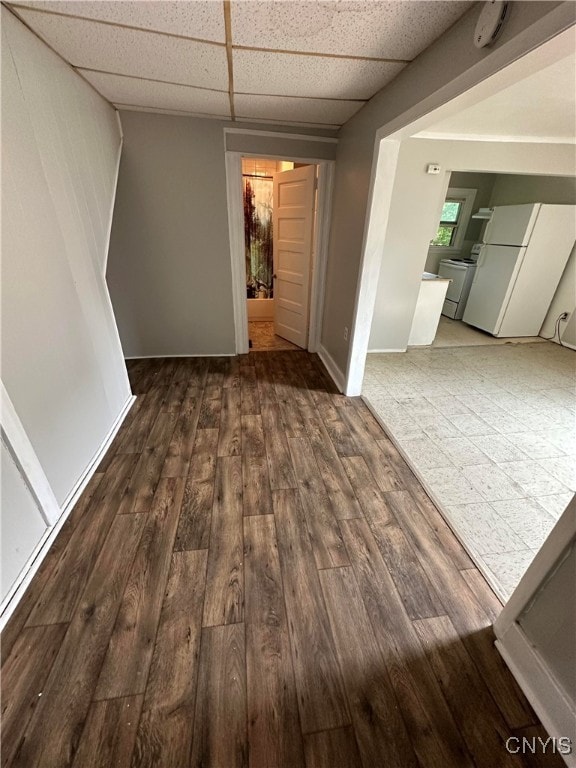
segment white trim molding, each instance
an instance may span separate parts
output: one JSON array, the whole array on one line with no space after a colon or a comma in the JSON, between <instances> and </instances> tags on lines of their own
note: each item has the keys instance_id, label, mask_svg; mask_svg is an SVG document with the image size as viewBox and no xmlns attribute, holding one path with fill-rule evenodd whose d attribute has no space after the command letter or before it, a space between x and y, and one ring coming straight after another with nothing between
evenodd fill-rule
<instances>
[{"instance_id":1,"label":"white trim molding","mask_svg":"<svg viewBox=\"0 0 576 768\"><path fill-rule=\"evenodd\" d=\"M51 521L42 538L32 553L26 564L4 599L0 604L0 630L3 629L41 565L51 546L66 521L79 497L94 474L99 464L118 432L131 407L136 400L136 396L132 395L126 401L114 423L98 449L92 460L66 498L61 506L59 506L49 485L48 487L56 505L58 512L53 508ZM16 463L24 469L23 476L36 498L36 494L30 483L30 475L25 472L34 463L29 454L24 461L20 455L15 457ZM4 434L6 411L3 398L2 405L2 430ZM22 442L19 446L20 450L28 450ZM42 503L46 502L48 496L43 496ZM2 384L2 393L4 398L4 387ZM41 512L44 507L40 506Z\"/></svg>"},{"instance_id":2,"label":"white trim molding","mask_svg":"<svg viewBox=\"0 0 576 768\"><path fill-rule=\"evenodd\" d=\"M246 282L244 255L244 212L242 202L242 153L226 151L225 157L228 218L231 258L233 301L236 353L245 354L249 352Z\"/></svg>"},{"instance_id":3,"label":"white trim molding","mask_svg":"<svg viewBox=\"0 0 576 768\"><path fill-rule=\"evenodd\" d=\"M545 657L539 652L538 645L525 631L521 621L522 615L529 609L538 610L538 595L553 576L560 564L568 557L573 556L576 539L576 498L574 496L530 565L513 593L494 623L497 648L551 737L558 738L571 738L572 754L561 754L567 765L576 768L576 702L572 701L546 663ZM558 604L556 609L560 616L567 611L576 611L574 601L569 599L567 603Z\"/></svg>"},{"instance_id":4,"label":"white trim molding","mask_svg":"<svg viewBox=\"0 0 576 768\"><path fill-rule=\"evenodd\" d=\"M18 469L30 491L47 526L53 526L61 515L61 508L55 496L41 464L16 411L5 387L3 382L0 383L1 432L7 448Z\"/></svg>"},{"instance_id":5,"label":"white trim molding","mask_svg":"<svg viewBox=\"0 0 576 768\"><path fill-rule=\"evenodd\" d=\"M338 138L317 136L306 134L298 134L270 131L266 131L250 129L232 128L224 128L224 134L239 134L279 138L297 140L315 141L325 143L338 143Z\"/></svg>"},{"instance_id":6,"label":"white trim molding","mask_svg":"<svg viewBox=\"0 0 576 768\"><path fill-rule=\"evenodd\" d=\"M345 376L324 346L320 345L318 348L317 353L327 371L340 392L344 392L345 380Z\"/></svg>"}]
</instances>

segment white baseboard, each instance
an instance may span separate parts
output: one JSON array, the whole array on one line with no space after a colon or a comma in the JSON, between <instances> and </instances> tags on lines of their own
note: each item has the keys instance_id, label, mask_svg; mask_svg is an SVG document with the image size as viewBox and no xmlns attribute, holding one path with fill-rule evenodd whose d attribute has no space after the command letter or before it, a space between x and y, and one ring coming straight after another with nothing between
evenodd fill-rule
<instances>
[{"instance_id":1,"label":"white baseboard","mask_svg":"<svg viewBox=\"0 0 576 768\"><path fill-rule=\"evenodd\" d=\"M39 568L43 560L71 512L76 502L95 472L100 462L114 439L133 404L137 396L130 395L108 433L91 461L61 505L61 513L54 525L46 529L45 533L22 570L18 578L0 605L0 631L3 629Z\"/></svg>"},{"instance_id":2,"label":"white baseboard","mask_svg":"<svg viewBox=\"0 0 576 768\"><path fill-rule=\"evenodd\" d=\"M153 359L174 358L191 358L230 357L234 357L238 354L235 352L221 352L223 353L207 354L170 354L146 355L126 356L125 359L128 360Z\"/></svg>"},{"instance_id":3,"label":"white baseboard","mask_svg":"<svg viewBox=\"0 0 576 768\"><path fill-rule=\"evenodd\" d=\"M330 376L340 392L344 392L346 383L345 376L323 345L319 345L317 353Z\"/></svg>"},{"instance_id":4,"label":"white baseboard","mask_svg":"<svg viewBox=\"0 0 576 768\"><path fill-rule=\"evenodd\" d=\"M371 349L367 350L368 355L369 354L382 353L402 353L407 351L406 347L402 348L386 349Z\"/></svg>"},{"instance_id":5,"label":"white baseboard","mask_svg":"<svg viewBox=\"0 0 576 768\"><path fill-rule=\"evenodd\" d=\"M496 640L495 645L550 736L556 739L562 737L571 739L572 754L560 754L570 768L576 768L576 711L524 634L518 624L514 623L508 629L504 635Z\"/></svg>"}]
</instances>

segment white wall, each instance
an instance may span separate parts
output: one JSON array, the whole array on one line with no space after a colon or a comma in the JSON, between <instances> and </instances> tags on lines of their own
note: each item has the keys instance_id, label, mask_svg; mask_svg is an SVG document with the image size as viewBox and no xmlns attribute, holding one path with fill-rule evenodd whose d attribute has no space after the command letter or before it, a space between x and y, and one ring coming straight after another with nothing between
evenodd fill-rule
<instances>
[{"instance_id":1,"label":"white wall","mask_svg":"<svg viewBox=\"0 0 576 768\"><path fill-rule=\"evenodd\" d=\"M498 175L496 179L489 205L507 205L537 202L556 204L576 204L576 176L562 176ZM554 334L556 320L562 312L574 313L576 307L576 245L570 256L539 335L550 337ZM561 322L560 331L564 327Z\"/></svg>"},{"instance_id":2,"label":"white wall","mask_svg":"<svg viewBox=\"0 0 576 768\"><path fill-rule=\"evenodd\" d=\"M550 173L557 174L570 165L573 155L573 147L569 145L551 144L528 144L496 142L445 141L426 139L409 139L402 142L393 187L390 215L382 255L382 261L368 350L404 350L407 345L421 278L428 255L428 244L435 232L452 171L466 170L470 172ZM444 172L436 176L426 174L426 165L431 162L439 162Z\"/></svg>"},{"instance_id":3,"label":"white wall","mask_svg":"<svg viewBox=\"0 0 576 768\"><path fill-rule=\"evenodd\" d=\"M2 193L2 380L59 503L64 501L91 462L130 395L123 355L104 278L108 236L121 138L115 111L85 81L3 7L2 12L2 118L3 148Z\"/></svg>"},{"instance_id":4,"label":"white wall","mask_svg":"<svg viewBox=\"0 0 576 768\"><path fill-rule=\"evenodd\" d=\"M261 157L282 152L288 157L292 155L334 157L336 145L332 141L318 142L304 139L291 143L275 136L223 134L230 122L136 112L121 112L124 143L110 249L107 278L126 357L178 355L215 355L236 354L225 167L225 137L227 149L256 153ZM247 131L254 126L248 125L241 127Z\"/></svg>"},{"instance_id":5,"label":"white wall","mask_svg":"<svg viewBox=\"0 0 576 768\"><path fill-rule=\"evenodd\" d=\"M360 265L363 252L367 211L370 199L376 132L383 126L390 126L387 135L467 90L520 57L574 22L574 4L550 2L516 2L499 40L488 48L476 49L472 42L474 29L479 12L478 3L381 91L345 125L339 135L335 189L322 335L322 344L342 371L347 370L348 344L343 338L343 326L352 327L358 288ZM475 168L462 168L471 171Z\"/></svg>"}]
</instances>

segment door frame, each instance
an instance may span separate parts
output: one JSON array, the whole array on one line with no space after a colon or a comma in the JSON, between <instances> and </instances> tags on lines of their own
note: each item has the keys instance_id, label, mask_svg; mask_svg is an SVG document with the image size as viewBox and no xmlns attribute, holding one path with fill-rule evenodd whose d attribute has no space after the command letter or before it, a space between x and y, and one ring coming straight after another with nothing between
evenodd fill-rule
<instances>
[{"instance_id":1,"label":"door frame","mask_svg":"<svg viewBox=\"0 0 576 768\"><path fill-rule=\"evenodd\" d=\"M265 151L260 153L225 150L225 157L227 197L231 263L236 354L247 354L249 350L244 241L244 217L242 187L242 157L259 157L303 163L318 166L317 209L314 229L312 259L312 276L310 294L309 317L307 348L309 352L316 352L320 345L322 313L324 302L325 285L335 168L335 160L330 160L298 157L285 153L272 153Z\"/></svg>"}]
</instances>

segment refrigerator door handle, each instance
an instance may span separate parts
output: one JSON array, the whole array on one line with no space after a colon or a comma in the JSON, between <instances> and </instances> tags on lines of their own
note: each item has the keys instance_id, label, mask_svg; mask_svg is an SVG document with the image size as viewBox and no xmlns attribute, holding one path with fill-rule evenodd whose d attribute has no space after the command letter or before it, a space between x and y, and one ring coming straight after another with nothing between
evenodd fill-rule
<instances>
[{"instance_id":1,"label":"refrigerator door handle","mask_svg":"<svg viewBox=\"0 0 576 768\"><path fill-rule=\"evenodd\" d=\"M477 261L477 270L482 267L483 264L485 260L486 253L487 251L486 246L485 244L481 246L479 257Z\"/></svg>"}]
</instances>

